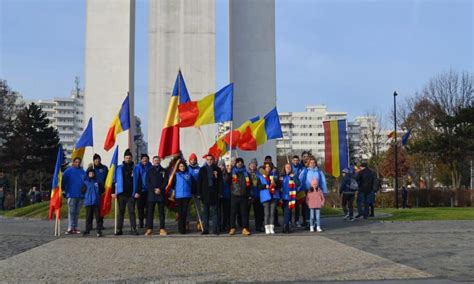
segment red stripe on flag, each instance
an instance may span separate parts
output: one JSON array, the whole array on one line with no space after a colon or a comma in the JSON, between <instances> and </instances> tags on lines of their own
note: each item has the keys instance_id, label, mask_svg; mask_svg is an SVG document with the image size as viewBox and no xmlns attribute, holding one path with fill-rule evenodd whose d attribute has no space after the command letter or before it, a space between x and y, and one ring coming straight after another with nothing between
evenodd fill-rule
<instances>
[{"instance_id":1,"label":"red stripe on flag","mask_svg":"<svg viewBox=\"0 0 474 284\"><path fill-rule=\"evenodd\" d=\"M112 207L112 203L111 188L106 188L105 193L101 195L100 208L100 216L103 217L110 213Z\"/></svg>"},{"instance_id":2,"label":"red stripe on flag","mask_svg":"<svg viewBox=\"0 0 474 284\"><path fill-rule=\"evenodd\" d=\"M241 136L238 147L239 147L239 149L247 151L255 151L257 148L257 142L255 138L252 133L250 126L247 126L245 130L241 135Z\"/></svg>"},{"instance_id":3,"label":"red stripe on flag","mask_svg":"<svg viewBox=\"0 0 474 284\"><path fill-rule=\"evenodd\" d=\"M197 102L193 101L189 101L189 102L181 104L178 105L179 115L180 119L180 123L177 125L180 127L187 127L194 126L196 121L199 116L199 111Z\"/></svg>"},{"instance_id":4,"label":"red stripe on flag","mask_svg":"<svg viewBox=\"0 0 474 284\"><path fill-rule=\"evenodd\" d=\"M60 190L58 186L57 188L53 189L52 195L50 201L50 208L48 216L48 219L51 220L54 212L56 213L56 218L60 218L60 211L62 199L62 196L60 196Z\"/></svg>"},{"instance_id":5,"label":"red stripe on flag","mask_svg":"<svg viewBox=\"0 0 474 284\"><path fill-rule=\"evenodd\" d=\"M162 129L160 145L159 147L158 154L159 157L163 158L176 154L178 154L180 150L179 137L179 128L176 126L173 126L165 128Z\"/></svg>"},{"instance_id":6,"label":"red stripe on flag","mask_svg":"<svg viewBox=\"0 0 474 284\"><path fill-rule=\"evenodd\" d=\"M329 121L325 121L324 123L323 121L324 128L325 148L325 171L328 173L332 175L333 172L332 167L332 153L331 134L331 130L330 123Z\"/></svg>"},{"instance_id":7,"label":"red stripe on flag","mask_svg":"<svg viewBox=\"0 0 474 284\"><path fill-rule=\"evenodd\" d=\"M114 126L110 127L106 137L106 139L104 143L104 148L107 152L108 151L115 145L115 123Z\"/></svg>"}]
</instances>

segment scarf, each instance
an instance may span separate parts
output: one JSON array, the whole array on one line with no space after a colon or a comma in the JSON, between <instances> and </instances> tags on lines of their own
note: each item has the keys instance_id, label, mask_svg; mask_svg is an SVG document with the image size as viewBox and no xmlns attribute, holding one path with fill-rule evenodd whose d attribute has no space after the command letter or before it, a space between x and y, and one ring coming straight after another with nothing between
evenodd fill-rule
<instances>
[{"instance_id":1,"label":"scarf","mask_svg":"<svg viewBox=\"0 0 474 284\"><path fill-rule=\"evenodd\" d=\"M271 195L273 196L275 193L275 186L274 177L273 175L269 176L268 176L264 174L263 176L266 181L267 186L269 187L268 189Z\"/></svg>"},{"instance_id":2,"label":"scarf","mask_svg":"<svg viewBox=\"0 0 474 284\"><path fill-rule=\"evenodd\" d=\"M286 183L289 189L289 195L290 199L288 204L288 208L291 209L295 208L296 202L296 186L293 177L287 176L285 176L285 185Z\"/></svg>"},{"instance_id":3,"label":"scarf","mask_svg":"<svg viewBox=\"0 0 474 284\"><path fill-rule=\"evenodd\" d=\"M245 167L240 168L234 167L232 170L232 183L234 184L238 182L238 178L237 175L238 173L242 173L245 176L246 188L250 188L250 179L248 173L245 168Z\"/></svg>"}]
</instances>

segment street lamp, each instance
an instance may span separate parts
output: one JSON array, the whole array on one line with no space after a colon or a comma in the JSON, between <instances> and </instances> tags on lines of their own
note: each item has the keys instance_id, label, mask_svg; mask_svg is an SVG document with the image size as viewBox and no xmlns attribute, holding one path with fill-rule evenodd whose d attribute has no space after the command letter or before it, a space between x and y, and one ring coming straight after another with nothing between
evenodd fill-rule
<instances>
[{"instance_id":1,"label":"street lamp","mask_svg":"<svg viewBox=\"0 0 474 284\"><path fill-rule=\"evenodd\" d=\"M393 93L394 103L394 142L395 140L394 149L394 154L395 178L394 185L395 183L395 203L397 210L399 207L398 186L398 156L397 135L397 119L396 102L396 98L398 95L396 91Z\"/></svg>"}]
</instances>

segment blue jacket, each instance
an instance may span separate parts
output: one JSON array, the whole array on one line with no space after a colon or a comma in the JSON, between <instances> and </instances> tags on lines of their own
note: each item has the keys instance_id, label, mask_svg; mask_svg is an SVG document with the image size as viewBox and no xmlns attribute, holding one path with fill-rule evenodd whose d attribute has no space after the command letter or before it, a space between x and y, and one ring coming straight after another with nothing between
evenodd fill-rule
<instances>
[{"instance_id":1,"label":"blue jacket","mask_svg":"<svg viewBox=\"0 0 474 284\"><path fill-rule=\"evenodd\" d=\"M96 205L94 206L99 206L100 202L101 187L96 179L85 178L87 179L85 180L84 181L83 189L84 195L84 206L91 206Z\"/></svg>"},{"instance_id":2,"label":"blue jacket","mask_svg":"<svg viewBox=\"0 0 474 284\"><path fill-rule=\"evenodd\" d=\"M272 175L275 183L275 191L273 195L271 194L269 189L266 188L267 184L268 186L269 184L263 175L260 176L261 183L262 183L264 187L260 192L260 202L262 203L266 202L270 200L279 200L280 198L280 193L278 185L278 177L276 174Z\"/></svg>"},{"instance_id":3,"label":"blue jacket","mask_svg":"<svg viewBox=\"0 0 474 284\"><path fill-rule=\"evenodd\" d=\"M232 174L230 173L223 173L223 199L230 200L231 198L231 186Z\"/></svg>"},{"instance_id":4,"label":"blue jacket","mask_svg":"<svg viewBox=\"0 0 474 284\"><path fill-rule=\"evenodd\" d=\"M104 165L100 164L99 166L95 167L94 168L96 178L98 183L105 185L106 178L108 173L108 168Z\"/></svg>"},{"instance_id":5,"label":"blue jacket","mask_svg":"<svg viewBox=\"0 0 474 284\"><path fill-rule=\"evenodd\" d=\"M81 168L76 168L71 166L65 170L62 176L62 181L61 185L64 192L67 198L84 198L84 197L81 191L84 182L85 176L85 171Z\"/></svg>"},{"instance_id":6,"label":"blue jacket","mask_svg":"<svg viewBox=\"0 0 474 284\"><path fill-rule=\"evenodd\" d=\"M260 190L265 186L262 186L261 178L262 178L260 173L258 170L254 173L248 173L250 178L251 184L251 194L252 198L259 200L260 200Z\"/></svg>"},{"instance_id":7,"label":"blue jacket","mask_svg":"<svg viewBox=\"0 0 474 284\"><path fill-rule=\"evenodd\" d=\"M349 194L354 195L355 193L355 191L350 189L351 181L351 175L349 174L347 174L343 179L340 186L339 193L342 194Z\"/></svg>"},{"instance_id":8,"label":"blue jacket","mask_svg":"<svg viewBox=\"0 0 474 284\"><path fill-rule=\"evenodd\" d=\"M318 180L318 184L319 188L321 188L324 194L328 193L327 185L324 173L318 168L314 168L304 168L299 177L300 180L302 185L300 189L305 191L305 192L311 187L311 183L312 179L316 178Z\"/></svg>"},{"instance_id":9,"label":"blue jacket","mask_svg":"<svg viewBox=\"0 0 474 284\"><path fill-rule=\"evenodd\" d=\"M117 195L124 194L125 192L125 196L129 196L133 197L135 195L136 191L135 192L135 187L133 187L133 164L132 162L129 166L124 163L123 164L118 166L116 170L114 184L115 182L115 194ZM124 181L124 173L127 173L127 168L125 167L132 167L129 172L131 173L131 176L127 176L129 182L128 187L125 179ZM129 192L132 191L131 193Z\"/></svg>"},{"instance_id":10,"label":"blue jacket","mask_svg":"<svg viewBox=\"0 0 474 284\"><path fill-rule=\"evenodd\" d=\"M193 179L192 175L187 171L188 172L181 172L177 171L175 177L174 185L175 193L175 198L177 199L188 198L192 198Z\"/></svg>"},{"instance_id":11,"label":"blue jacket","mask_svg":"<svg viewBox=\"0 0 474 284\"><path fill-rule=\"evenodd\" d=\"M143 194L141 193L146 193L148 190L146 182L146 173L152 166L153 165L149 162L145 165L141 164L143 163L139 163L134 167L133 176L133 181L134 193L138 193Z\"/></svg>"},{"instance_id":12,"label":"blue jacket","mask_svg":"<svg viewBox=\"0 0 474 284\"><path fill-rule=\"evenodd\" d=\"M293 180L295 184L295 189L293 190L297 191L301 184L299 179L297 175L294 175L293 178L292 178L288 175L284 175L286 176L283 176L282 187L282 199L285 200L290 200L290 195L289 197L290 192L289 183L291 179L293 179Z\"/></svg>"},{"instance_id":13,"label":"blue jacket","mask_svg":"<svg viewBox=\"0 0 474 284\"><path fill-rule=\"evenodd\" d=\"M201 167L197 164L194 166L189 165L188 168L188 169L192 176L195 182L199 181L198 180L199 175L199 171Z\"/></svg>"}]
</instances>

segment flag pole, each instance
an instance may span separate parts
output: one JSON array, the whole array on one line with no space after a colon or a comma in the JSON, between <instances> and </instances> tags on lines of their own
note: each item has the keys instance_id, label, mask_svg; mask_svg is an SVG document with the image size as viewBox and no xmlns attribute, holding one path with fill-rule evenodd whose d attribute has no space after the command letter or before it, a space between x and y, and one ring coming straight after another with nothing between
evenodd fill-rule
<instances>
[{"instance_id":1,"label":"flag pole","mask_svg":"<svg viewBox=\"0 0 474 284\"><path fill-rule=\"evenodd\" d=\"M114 204L115 204L114 209L114 234L118 233L117 232L117 205L118 205L117 200L117 196L113 199L115 199Z\"/></svg>"}]
</instances>

